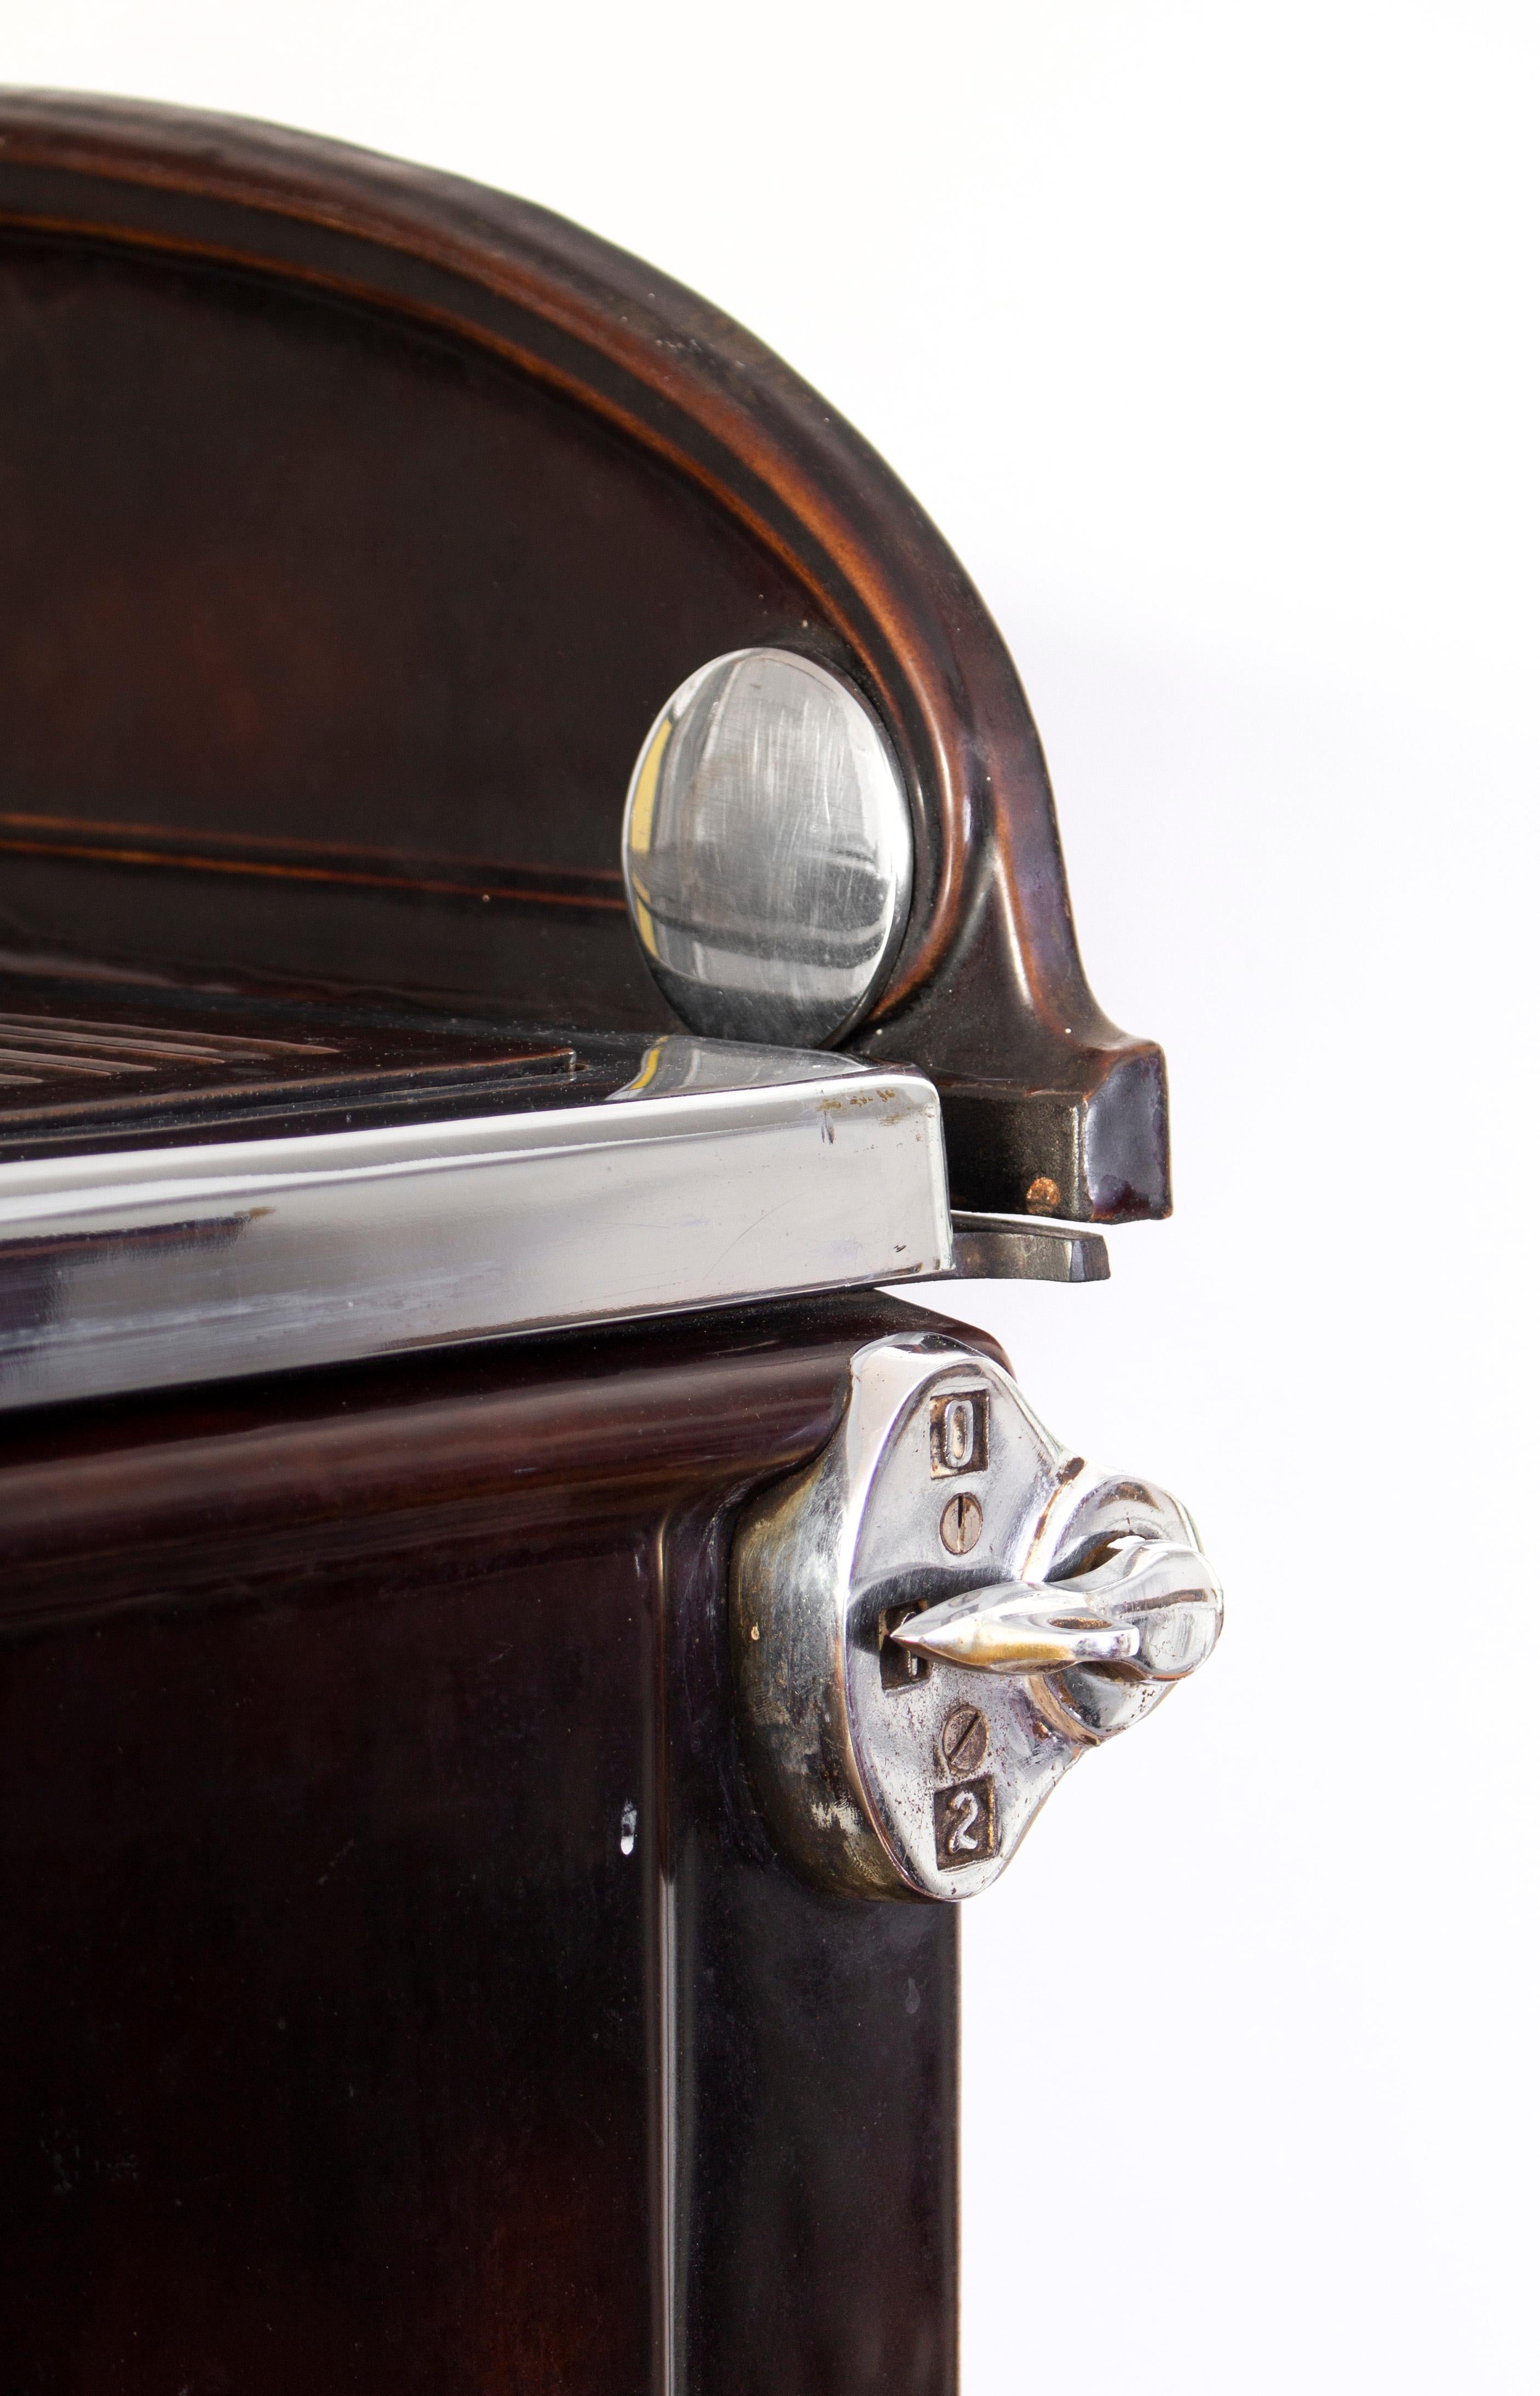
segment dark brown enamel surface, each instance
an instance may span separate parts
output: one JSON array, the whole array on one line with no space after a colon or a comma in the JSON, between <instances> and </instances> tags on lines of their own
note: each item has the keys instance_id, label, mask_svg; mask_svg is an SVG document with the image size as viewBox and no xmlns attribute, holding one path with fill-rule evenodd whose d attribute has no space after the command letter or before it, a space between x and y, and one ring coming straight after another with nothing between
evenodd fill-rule
<instances>
[{"instance_id":1,"label":"dark brown enamel surface","mask_svg":"<svg viewBox=\"0 0 1540 2396\"><path fill-rule=\"evenodd\" d=\"M955 1922L949 1910L830 1899L802 1884L771 1849L746 1786L732 1717L722 1584L733 1509L748 1489L805 1459L837 1422L852 1348L937 1319L881 1300L854 1300L228 1389L196 1400L59 1410L18 1430L0 1459L0 1769L7 1832L0 1860L0 2331L8 2384L77 2396L158 2391L561 2396L950 2396L955 2385Z\"/></svg>"},{"instance_id":2,"label":"dark brown enamel surface","mask_svg":"<svg viewBox=\"0 0 1540 2396\"><path fill-rule=\"evenodd\" d=\"M139 105L15 94L0 109L0 401L6 423L0 596L11 632L0 659L9 763L0 816L7 939L139 964L300 978L582 1028L662 1027L669 1018L634 951L615 877L620 804L634 751L668 691L709 656L756 641L803 646L853 673L882 711L910 782L919 845L916 907L893 980L855 1045L914 1063L942 1079L958 1203L1013 1210L1046 1177L1070 1216L1160 1214L1167 1205L1163 1074L1158 1051L1111 1028L1088 992L1074 944L1051 796L1034 728L1008 655L956 559L870 448L752 337L652 269L525 202L309 138Z\"/></svg>"}]
</instances>

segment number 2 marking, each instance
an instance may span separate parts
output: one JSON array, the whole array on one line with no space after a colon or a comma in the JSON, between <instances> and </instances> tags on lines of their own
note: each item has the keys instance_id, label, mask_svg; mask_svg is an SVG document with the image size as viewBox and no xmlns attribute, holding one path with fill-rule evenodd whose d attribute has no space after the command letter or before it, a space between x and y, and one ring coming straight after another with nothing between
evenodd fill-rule
<instances>
[{"instance_id":1,"label":"number 2 marking","mask_svg":"<svg viewBox=\"0 0 1540 2396\"><path fill-rule=\"evenodd\" d=\"M978 1819L980 1810L977 1798L971 1790L962 1790L952 1794L948 1806L948 1814L955 1817L946 1842L946 1848L949 1855L957 1856L978 1851L979 1841L973 1833L973 1827Z\"/></svg>"},{"instance_id":2,"label":"number 2 marking","mask_svg":"<svg viewBox=\"0 0 1540 2396\"><path fill-rule=\"evenodd\" d=\"M935 1790L933 1798L936 1865L943 1873L962 1870L997 1857L999 1850L996 1785L992 1777L986 1776Z\"/></svg>"}]
</instances>

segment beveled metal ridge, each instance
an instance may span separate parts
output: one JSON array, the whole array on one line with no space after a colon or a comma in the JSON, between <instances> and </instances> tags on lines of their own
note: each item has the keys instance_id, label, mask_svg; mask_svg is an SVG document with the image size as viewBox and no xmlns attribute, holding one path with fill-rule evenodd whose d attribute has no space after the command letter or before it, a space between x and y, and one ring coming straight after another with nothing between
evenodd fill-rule
<instances>
[{"instance_id":1,"label":"beveled metal ridge","mask_svg":"<svg viewBox=\"0 0 1540 2396\"><path fill-rule=\"evenodd\" d=\"M834 1058L671 1036L655 1043L633 1081L610 1096L463 1120L51 1158L0 1165L0 1408L370 1357L414 1347L947 1274L954 1265L939 1101L923 1075Z\"/></svg>"}]
</instances>

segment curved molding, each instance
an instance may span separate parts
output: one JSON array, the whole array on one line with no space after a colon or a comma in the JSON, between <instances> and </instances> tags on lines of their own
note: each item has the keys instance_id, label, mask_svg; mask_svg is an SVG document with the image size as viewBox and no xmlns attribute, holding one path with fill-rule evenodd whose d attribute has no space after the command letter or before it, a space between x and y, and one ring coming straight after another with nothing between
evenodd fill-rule
<instances>
[{"instance_id":1,"label":"curved molding","mask_svg":"<svg viewBox=\"0 0 1540 2396\"><path fill-rule=\"evenodd\" d=\"M298 132L149 104L16 91L0 99L0 221L234 266L406 317L487 350L563 393L687 475L800 577L842 637L898 751L916 810L917 875L910 925L890 978L852 1045L947 1075L993 1085L993 1117L1025 1097L1069 1098L1084 1111L1128 1064L1161 1085L1119 1199L1053 1173L1062 1212L1110 1216L1166 1212L1163 1077L1158 1051L1116 1031L1090 994L1076 945L1050 786L1028 702L1000 634L951 550L877 453L772 352L692 293L631 256L542 208L457 178ZM1028 1152L1013 1134L1006 1175L961 1176L960 1199L1020 1207Z\"/></svg>"}]
</instances>

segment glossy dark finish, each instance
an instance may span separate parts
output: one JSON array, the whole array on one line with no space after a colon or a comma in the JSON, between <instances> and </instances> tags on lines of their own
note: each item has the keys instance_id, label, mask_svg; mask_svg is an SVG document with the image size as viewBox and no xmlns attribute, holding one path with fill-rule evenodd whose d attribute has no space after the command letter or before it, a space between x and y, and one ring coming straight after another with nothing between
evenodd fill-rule
<instances>
[{"instance_id":1,"label":"glossy dark finish","mask_svg":"<svg viewBox=\"0 0 1540 2396\"><path fill-rule=\"evenodd\" d=\"M5 912L15 943L199 969L287 975L578 1028L661 1028L668 1018L631 946L615 869L621 803L634 752L666 694L707 658L752 643L801 646L853 676L883 716L915 805L918 875L908 938L856 1046L944 1076L955 1195L962 1205L1017 1210L1045 1175L1069 1217L1159 1215L1169 1205L1161 1054L1115 1031L1090 997L1075 947L1047 774L1014 668L977 595L935 529L868 446L760 343L661 274L525 202L306 137L140 105L19 93L0 107L0 476L7 525L0 595L15 632L0 652L0 701L7 729Z\"/></svg>"},{"instance_id":2,"label":"glossy dark finish","mask_svg":"<svg viewBox=\"0 0 1540 2396\"><path fill-rule=\"evenodd\" d=\"M949 2396L955 2384L955 1918L951 1910L823 1897L771 1850L745 1783L730 1705L721 1575L737 1503L821 1445L837 1421L850 1351L870 1337L937 1321L885 1299L853 1299L232 1388L198 1400L54 1411L18 1430L0 1458L0 2337L8 2386L76 2396L159 2391L562 2396Z\"/></svg>"},{"instance_id":3,"label":"glossy dark finish","mask_svg":"<svg viewBox=\"0 0 1540 2396\"><path fill-rule=\"evenodd\" d=\"M560 1038L493 1038L446 1022L392 1018L384 1013L270 1003L161 992L0 971L0 1158L213 1137L221 1129L276 1132L316 1122L372 1122L435 1106L449 1113L505 1110L570 1084L579 1072L578 1051Z\"/></svg>"}]
</instances>

